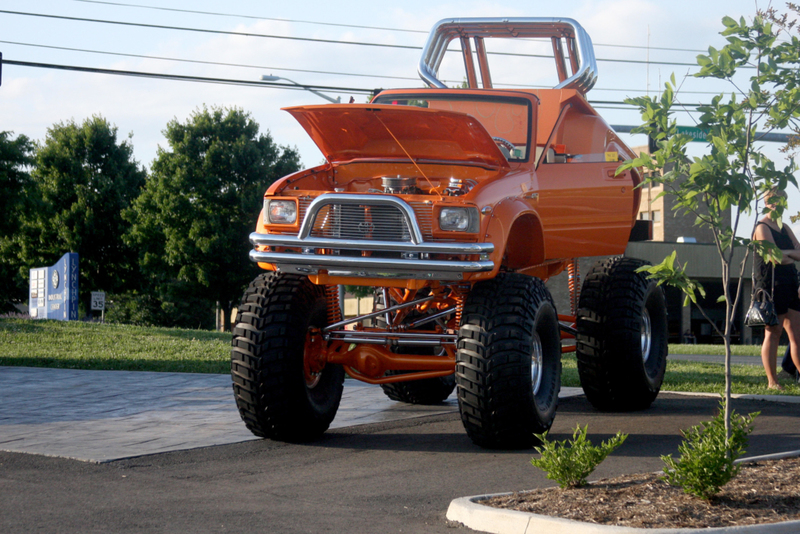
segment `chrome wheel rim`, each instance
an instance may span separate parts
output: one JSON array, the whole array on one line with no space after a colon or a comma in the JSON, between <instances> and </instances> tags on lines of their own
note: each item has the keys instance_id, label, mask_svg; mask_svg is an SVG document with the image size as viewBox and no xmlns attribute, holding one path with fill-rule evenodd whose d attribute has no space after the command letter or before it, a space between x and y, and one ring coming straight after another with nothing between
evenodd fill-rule
<instances>
[{"instance_id":1,"label":"chrome wheel rim","mask_svg":"<svg viewBox=\"0 0 800 534\"><path fill-rule=\"evenodd\" d=\"M537 332L533 334L533 344L531 358L531 380L534 397L537 394L541 386L543 375L543 350L541 340Z\"/></svg>"},{"instance_id":2,"label":"chrome wheel rim","mask_svg":"<svg viewBox=\"0 0 800 534\"><path fill-rule=\"evenodd\" d=\"M314 373L310 376L306 378L306 386L308 389L312 389L316 387L319 383L321 379L321 373Z\"/></svg>"},{"instance_id":3,"label":"chrome wheel rim","mask_svg":"<svg viewBox=\"0 0 800 534\"><path fill-rule=\"evenodd\" d=\"M652 328L651 321L648 310L645 308L642 315L641 330L641 344L642 358L644 362L647 362L650 357L652 342Z\"/></svg>"}]
</instances>

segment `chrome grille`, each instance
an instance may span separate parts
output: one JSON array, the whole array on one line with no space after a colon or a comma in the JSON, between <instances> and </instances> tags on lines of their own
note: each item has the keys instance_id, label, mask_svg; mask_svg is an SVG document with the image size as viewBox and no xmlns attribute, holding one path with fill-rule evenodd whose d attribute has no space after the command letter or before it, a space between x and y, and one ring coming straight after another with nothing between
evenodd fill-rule
<instances>
[{"instance_id":1,"label":"chrome grille","mask_svg":"<svg viewBox=\"0 0 800 534\"><path fill-rule=\"evenodd\" d=\"M329 204L324 206L317 212L310 235L316 237L349 240L367 240L407 242L411 241L409 227L403 213L394 206L361 204Z\"/></svg>"},{"instance_id":2,"label":"chrome grille","mask_svg":"<svg viewBox=\"0 0 800 534\"><path fill-rule=\"evenodd\" d=\"M425 240L431 240L432 236L433 218L433 210L432 203L420 201L412 201L408 203L412 208L414 210L419 228Z\"/></svg>"},{"instance_id":3,"label":"chrome grille","mask_svg":"<svg viewBox=\"0 0 800 534\"><path fill-rule=\"evenodd\" d=\"M306 213L308 207L313 199L314 198L308 197L303 197L298 199L298 220L302 222L305 218Z\"/></svg>"},{"instance_id":4,"label":"chrome grille","mask_svg":"<svg viewBox=\"0 0 800 534\"><path fill-rule=\"evenodd\" d=\"M408 202L414 211L418 225L423 238L427 241L438 241L432 238L433 216L433 209L431 201L412 201ZM309 206L314 199L313 197L302 197L298 199L298 218L301 222L304 220ZM325 217L321 213L328 210L322 209L317 217L312 235L332 237L332 235L322 233L322 227L317 231L317 226L322 226L321 219ZM366 239L362 237L352 239ZM369 205L365 202L364 207ZM330 231L334 228L330 226Z\"/></svg>"}]
</instances>

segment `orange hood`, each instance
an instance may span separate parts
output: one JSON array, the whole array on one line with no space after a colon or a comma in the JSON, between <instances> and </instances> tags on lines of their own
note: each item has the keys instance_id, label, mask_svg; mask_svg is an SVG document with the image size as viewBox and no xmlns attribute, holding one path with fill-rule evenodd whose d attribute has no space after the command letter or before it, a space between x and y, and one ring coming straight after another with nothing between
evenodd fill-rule
<instances>
[{"instance_id":1,"label":"orange hood","mask_svg":"<svg viewBox=\"0 0 800 534\"><path fill-rule=\"evenodd\" d=\"M334 104L283 108L295 117L330 162L344 162L360 159L411 158L415 161L432 161L465 162L492 167L509 167L508 162L483 126L472 116L462 113L409 106L358 104Z\"/></svg>"}]
</instances>

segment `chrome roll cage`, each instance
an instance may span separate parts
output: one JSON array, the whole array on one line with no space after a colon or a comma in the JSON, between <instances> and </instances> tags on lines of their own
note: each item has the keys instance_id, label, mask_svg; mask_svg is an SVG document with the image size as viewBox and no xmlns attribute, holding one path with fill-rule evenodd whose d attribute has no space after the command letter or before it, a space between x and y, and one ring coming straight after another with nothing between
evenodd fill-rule
<instances>
[{"instance_id":1,"label":"chrome roll cage","mask_svg":"<svg viewBox=\"0 0 800 534\"><path fill-rule=\"evenodd\" d=\"M569 18L545 18L520 17L516 18L476 18L444 19L434 25L423 51L418 70L421 79L432 88L448 88L438 77L438 71L449 44L454 38L460 40L469 88L479 88L472 48L473 42L480 70L482 87L488 89L492 84L486 49L484 43L484 38L547 38L551 39L559 82L554 89L576 89L585 95L597 82L597 67L592 42L588 34L578 22Z\"/></svg>"}]
</instances>

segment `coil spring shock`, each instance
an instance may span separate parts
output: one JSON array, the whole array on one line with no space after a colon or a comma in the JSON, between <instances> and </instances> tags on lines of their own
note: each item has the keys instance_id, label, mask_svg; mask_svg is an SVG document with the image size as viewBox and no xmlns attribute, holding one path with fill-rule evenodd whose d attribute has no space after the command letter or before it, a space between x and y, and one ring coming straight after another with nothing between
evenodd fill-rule
<instances>
[{"instance_id":1,"label":"coil spring shock","mask_svg":"<svg viewBox=\"0 0 800 534\"><path fill-rule=\"evenodd\" d=\"M570 298L571 315L575 316L577 313L580 289L580 277L578 260L574 258L568 262L568 283Z\"/></svg>"},{"instance_id":2,"label":"coil spring shock","mask_svg":"<svg viewBox=\"0 0 800 534\"><path fill-rule=\"evenodd\" d=\"M342 315L341 304L339 296L339 286L335 285L326 285L327 315L328 324L333 324L342 321Z\"/></svg>"},{"instance_id":3,"label":"coil spring shock","mask_svg":"<svg viewBox=\"0 0 800 534\"><path fill-rule=\"evenodd\" d=\"M456 285L451 287L452 291L450 297L451 299L455 300L457 304L454 322L456 331L460 328L462 318L464 303L471 287L471 285Z\"/></svg>"}]
</instances>

